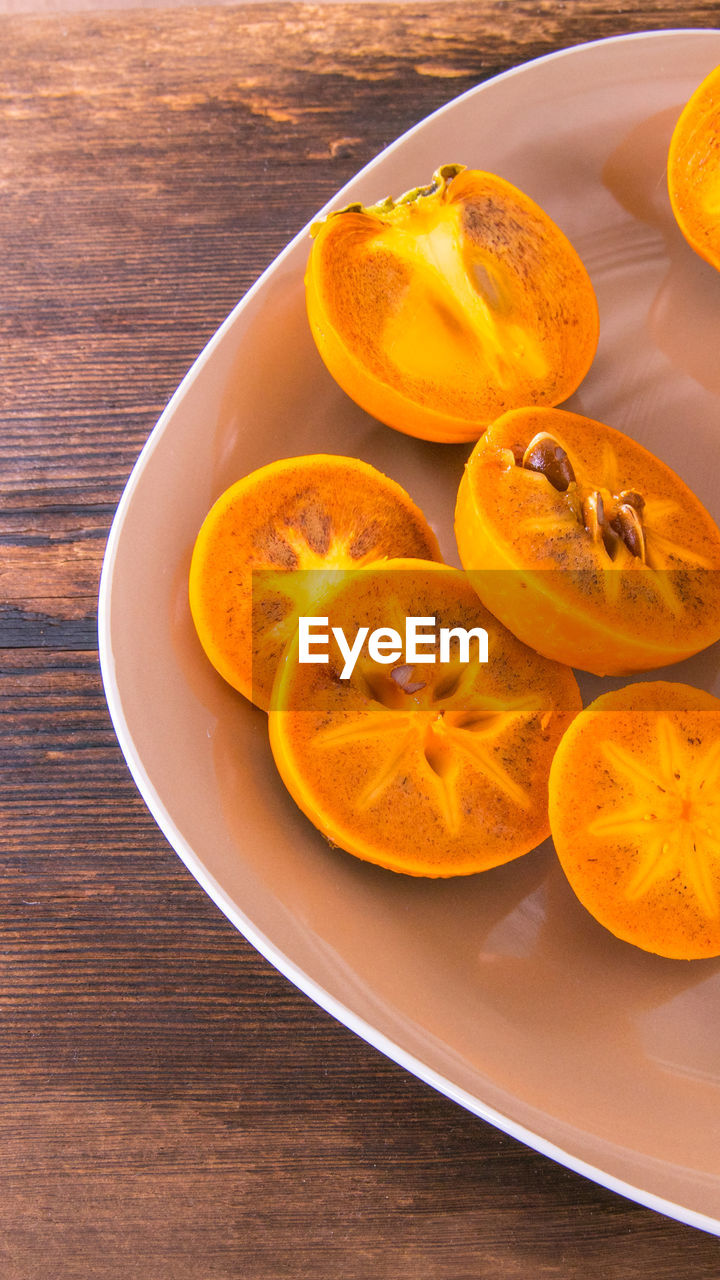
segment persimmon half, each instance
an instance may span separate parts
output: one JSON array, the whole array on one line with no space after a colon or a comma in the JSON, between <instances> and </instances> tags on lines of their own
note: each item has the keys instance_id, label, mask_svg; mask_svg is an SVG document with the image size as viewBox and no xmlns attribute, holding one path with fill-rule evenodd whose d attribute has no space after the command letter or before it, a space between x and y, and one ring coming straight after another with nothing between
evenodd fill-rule
<instances>
[{"instance_id":1,"label":"persimmon half","mask_svg":"<svg viewBox=\"0 0 720 1280\"><path fill-rule=\"evenodd\" d=\"M602 695L575 718L559 745L550 773L550 822L557 853L574 892L589 912L616 936L645 950L671 958L690 959L720 955L720 701L703 690L663 681L634 684Z\"/></svg>"},{"instance_id":2,"label":"persimmon half","mask_svg":"<svg viewBox=\"0 0 720 1280\"><path fill-rule=\"evenodd\" d=\"M688 243L698 254L716 268L720 270L720 66L710 73L695 91L685 106L674 128L668 155L668 186L671 204L678 225Z\"/></svg>"},{"instance_id":3,"label":"persimmon half","mask_svg":"<svg viewBox=\"0 0 720 1280\"><path fill-rule=\"evenodd\" d=\"M382 422L407 434L435 441L473 441L503 411L523 404L558 404L574 391L591 365L598 339L598 312L592 283L576 251L555 223L532 199L498 176L447 164L437 171L429 185L366 208L357 204L331 214L313 228L314 239L306 274L307 312L317 347L330 373L351 398Z\"/></svg>"},{"instance_id":4,"label":"persimmon half","mask_svg":"<svg viewBox=\"0 0 720 1280\"><path fill-rule=\"evenodd\" d=\"M326 663L301 664L297 637L279 664L269 715L270 743L281 777L300 808L331 843L360 858L392 870L417 876L444 877L468 874L494 867L527 853L548 836L547 787L551 759L563 732L582 704L571 670L549 661L524 646L485 610L461 570L426 563L398 560L381 567L347 575L336 594L323 607L328 627L340 627L349 640L364 626L402 634L408 617L436 623L435 642L423 645L424 660L407 662L407 649L376 662L368 645L347 680L342 678L343 660L331 646ZM443 661L439 628L487 631L487 663L478 662L479 649L468 649L470 661L454 640Z\"/></svg>"},{"instance_id":5,"label":"persimmon half","mask_svg":"<svg viewBox=\"0 0 720 1280\"><path fill-rule=\"evenodd\" d=\"M296 627L298 614L309 612L334 576L336 569L361 567L399 555L442 560L437 539L423 514L400 485L365 462L347 457L321 454L275 461L240 480L221 495L205 518L194 547L189 578L189 598L193 621L206 655L225 680L263 709L267 709L277 661Z\"/></svg>"},{"instance_id":6,"label":"persimmon half","mask_svg":"<svg viewBox=\"0 0 720 1280\"><path fill-rule=\"evenodd\" d=\"M720 530L701 503L677 474L641 445L608 425L558 409L541 408L510 411L491 426L472 452L458 492L455 527L460 557L484 603L515 635L547 656L601 676L656 669L698 652L720 638Z\"/></svg>"}]
</instances>

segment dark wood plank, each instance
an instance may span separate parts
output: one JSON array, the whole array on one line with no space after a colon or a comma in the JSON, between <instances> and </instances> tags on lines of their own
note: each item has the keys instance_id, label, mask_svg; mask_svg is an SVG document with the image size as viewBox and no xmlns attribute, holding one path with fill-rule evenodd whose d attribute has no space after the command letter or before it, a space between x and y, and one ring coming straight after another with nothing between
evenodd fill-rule
<instances>
[{"instance_id":1,"label":"dark wood plank","mask_svg":"<svg viewBox=\"0 0 720 1280\"><path fill-rule=\"evenodd\" d=\"M355 170L410 124L490 73L554 49L623 31L717 24L718 4L481 3L283 4L2 19L0 96L0 415L0 841L2 845L0 1123L3 1163L0 1209L0 1274L8 1280L236 1280L371 1280L406 1274L420 1280L593 1279L705 1280L720 1273L719 1241L614 1196L463 1113L352 1036L277 975L227 923L169 850L134 789L108 721L94 648L95 602L104 541L115 504L143 441L186 368L234 303L301 225Z\"/></svg>"}]
</instances>

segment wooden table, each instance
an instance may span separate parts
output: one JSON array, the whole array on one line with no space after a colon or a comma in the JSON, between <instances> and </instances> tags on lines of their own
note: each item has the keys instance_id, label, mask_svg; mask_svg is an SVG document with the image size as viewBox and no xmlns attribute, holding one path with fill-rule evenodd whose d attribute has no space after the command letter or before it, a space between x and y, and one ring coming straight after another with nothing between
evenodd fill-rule
<instances>
[{"instance_id":1,"label":"wooden table","mask_svg":"<svg viewBox=\"0 0 720 1280\"><path fill-rule=\"evenodd\" d=\"M718 4L483 3L290 5L285 3L1 19L0 137L2 493L2 859L0 1079L0 1274L7 1280L259 1280L265 1278L465 1280L539 1277L703 1279L720 1275L719 1241L605 1192L466 1114L366 1046L290 986L233 930L168 848L134 789L111 728L99 677L95 625L98 575L111 516L138 451L181 376L237 299L306 220L351 174L400 132L458 93L507 66L587 39L646 28L716 25Z\"/></svg>"}]
</instances>

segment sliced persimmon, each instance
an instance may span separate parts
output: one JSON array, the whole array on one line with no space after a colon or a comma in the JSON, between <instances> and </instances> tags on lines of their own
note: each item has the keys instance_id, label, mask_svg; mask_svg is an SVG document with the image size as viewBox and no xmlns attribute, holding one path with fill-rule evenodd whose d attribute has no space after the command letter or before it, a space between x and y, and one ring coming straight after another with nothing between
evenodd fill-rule
<instances>
[{"instance_id":1,"label":"sliced persimmon","mask_svg":"<svg viewBox=\"0 0 720 1280\"><path fill-rule=\"evenodd\" d=\"M331 374L351 398L381 421L408 434L437 441L475 440L492 420L509 408L526 404L557 404L573 392L587 372L596 350L598 331L597 306L592 284L576 251L554 222L532 199L498 176L447 164L438 170L429 185L372 206L352 205L317 224L306 274L307 309L311 328L320 353Z\"/></svg>"},{"instance_id":2,"label":"sliced persimmon","mask_svg":"<svg viewBox=\"0 0 720 1280\"><path fill-rule=\"evenodd\" d=\"M572 722L557 750L550 774L550 822L558 856L574 892L588 911L616 936L643 949L671 958L690 959L720 955L720 701L703 690L663 681L636 684L601 695Z\"/></svg>"},{"instance_id":3,"label":"sliced persimmon","mask_svg":"<svg viewBox=\"0 0 720 1280\"><path fill-rule=\"evenodd\" d=\"M436 620L436 643L422 650L437 659L440 628L487 631L488 661L481 664L474 648L467 663L454 641L444 661L407 662L407 651L378 663L364 650L350 678L342 679L343 661L330 647L326 664L302 664L296 638L279 666L269 714L270 742L281 777L300 808L334 845L385 868L418 876L443 877L473 873L505 863L530 851L548 836L547 784L551 760L559 738L582 703L571 670L542 658L517 640L485 610L461 570L399 559L383 567L349 575L324 608L329 627L339 627L350 641L360 627L388 628L402 635L407 617Z\"/></svg>"},{"instance_id":4,"label":"sliced persimmon","mask_svg":"<svg viewBox=\"0 0 720 1280\"><path fill-rule=\"evenodd\" d=\"M317 595L328 583L320 571L359 568L400 554L441 561L437 539L421 511L401 486L364 461L334 455L312 455L273 462L234 484L216 501L201 527L194 547L189 578L190 607L198 636L210 661L230 685L267 710L276 666L285 644L296 628L298 614L311 611Z\"/></svg>"},{"instance_id":5,"label":"sliced persimmon","mask_svg":"<svg viewBox=\"0 0 720 1280\"><path fill-rule=\"evenodd\" d=\"M674 129L668 155L668 187L672 208L679 227L691 247L715 268L720 269L720 66L699 85L685 106Z\"/></svg>"},{"instance_id":6,"label":"sliced persimmon","mask_svg":"<svg viewBox=\"0 0 720 1280\"><path fill-rule=\"evenodd\" d=\"M523 641L555 660L601 675L648 670L676 662L708 646L720 637L720 530L702 504L679 477L649 451L612 427L559 409L540 408L512 411L496 421L472 452L459 489L455 526L461 560L484 603Z\"/></svg>"}]
</instances>

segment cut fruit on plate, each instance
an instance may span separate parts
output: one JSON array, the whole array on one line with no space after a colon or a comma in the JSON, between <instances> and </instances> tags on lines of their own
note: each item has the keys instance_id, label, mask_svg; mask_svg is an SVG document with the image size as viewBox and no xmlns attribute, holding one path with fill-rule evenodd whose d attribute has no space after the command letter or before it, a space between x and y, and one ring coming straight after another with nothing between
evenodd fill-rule
<instances>
[{"instance_id":1,"label":"cut fruit on plate","mask_svg":"<svg viewBox=\"0 0 720 1280\"><path fill-rule=\"evenodd\" d=\"M460 485L456 511L456 536L461 559L484 603L518 636L549 657L600 676L655 669L696 654L720 638L720 528L685 483L659 459L626 435L602 423L563 410L538 408L513 411L498 419L474 448Z\"/></svg>"},{"instance_id":2,"label":"cut fruit on plate","mask_svg":"<svg viewBox=\"0 0 720 1280\"><path fill-rule=\"evenodd\" d=\"M697 88L686 105L674 129L668 156L668 185L671 203L678 224L687 241L698 254L716 268L720 269L720 67L717 67Z\"/></svg>"},{"instance_id":3,"label":"cut fruit on plate","mask_svg":"<svg viewBox=\"0 0 720 1280\"><path fill-rule=\"evenodd\" d=\"M558 404L577 388L592 362L598 339L598 309L591 281L576 251L555 223L533 200L499 176L445 164L428 185L370 207L355 205L331 214L317 226L306 275L307 309L313 336L330 373L355 401L385 424L411 435L435 441L472 441L503 411L523 404Z\"/></svg>"},{"instance_id":4,"label":"cut fruit on plate","mask_svg":"<svg viewBox=\"0 0 720 1280\"><path fill-rule=\"evenodd\" d=\"M552 753L582 702L572 671L538 655L515 639L482 605L461 570L399 560L380 568L350 575L326 605L330 626L353 638L362 627L383 627L403 636L407 618L420 619L434 640L417 649L419 660L406 662L407 653L380 664L364 652L349 678L343 680L341 657L318 665L300 662L298 640L294 641L279 668L269 717L271 744L280 775L299 806L332 843L366 860L409 875L442 876L465 875L501 865L533 849L548 836L547 787ZM479 644L474 629L486 631L488 662L480 662L475 647L462 654L457 636L450 640L445 662L440 647L441 628L468 632L470 647Z\"/></svg>"},{"instance_id":5,"label":"cut fruit on plate","mask_svg":"<svg viewBox=\"0 0 720 1280\"><path fill-rule=\"evenodd\" d=\"M275 671L284 646L297 628L298 615L311 612L327 581L320 571L361 567L398 555L441 560L437 539L422 513L401 486L365 462L340 456L314 455L273 462L237 482L217 500L203 523L195 544L189 578L190 605L196 629L208 659L230 684L262 708L267 710Z\"/></svg>"},{"instance_id":6,"label":"cut fruit on plate","mask_svg":"<svg viewBox=\"0 0 720 1280\"><path fill-rule=\"evenodd\" d=\"M576 895L590 913L616 936L645 950L678 960L719 956L720 950L720 701L703 690L663 681L635 684L600 696L577 717L563 738L552 765L550 781L550 814L553 837L560 861Z\"/></svg>"}]
</instances>

